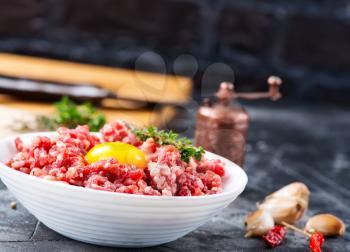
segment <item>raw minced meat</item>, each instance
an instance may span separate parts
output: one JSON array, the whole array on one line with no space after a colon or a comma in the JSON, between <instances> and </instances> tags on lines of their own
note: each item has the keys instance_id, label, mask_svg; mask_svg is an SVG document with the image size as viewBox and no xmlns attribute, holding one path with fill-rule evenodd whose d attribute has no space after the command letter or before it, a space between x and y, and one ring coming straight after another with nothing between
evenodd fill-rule
<instances>
[{"instance_id":1,"label":"raw minced meat","mask_svg":"<svg viewBox=\"0 0 350 252\"><path fill-rule=\"evenodd\" d=\"M30 145L24 145L20 138L15 139L15 144L18 151L12 159L8 161L7 165L15 170L45 179L97 190L132 194L174 196L196 196L220 193L222 189L222 183L221 178L225 173L224 163L219 160L209 160L204 157L199 161L191 158L189 163L182 161L180 153L173 145L160 145L150 138L145 141L139 140L133 132L128 124L120 120L105 125L100 131L101 138L90 132L88 126L79 126L73 130L62 127L57 130L57 136L50 138L43 136L36 136ZM114 142L117 141L131 144L143 151L147 157L148 163L146 169L140 169L133 165L123 164L114 159L103 160L89 164L85 158L86 153L97 144L105 142Z\"/></svg>"}]
</instances>

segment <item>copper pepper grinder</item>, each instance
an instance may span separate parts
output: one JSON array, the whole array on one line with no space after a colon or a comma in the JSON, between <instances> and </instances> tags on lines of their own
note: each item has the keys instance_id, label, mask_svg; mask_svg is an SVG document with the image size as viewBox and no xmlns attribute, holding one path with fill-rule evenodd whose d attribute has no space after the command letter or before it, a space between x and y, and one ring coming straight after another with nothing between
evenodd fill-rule
<instances>
[{"instance_id":1,"label":"copper pepper grinder","mask_svg":"<svg viewBox=\"0 0 350 252\"><path fill-rule=\"evenodd\" d=\"M218 101L215 103L211 103L208 99L204 100L204 104L197 110L196 122L195 143L197 146L201 146L205 149L223 156L231 160L242 167L244 162L246 140L249 123L249 115L245 109L241 106L232 103L236 98L251 99L269 98L274 101L281 98L281 93L278 91L282 82L280 78L275 76L270 76L267 81L269 86L269 92L238 93L234 91L234 86L232 83L224 82L220 84L220 87L216 95Z\"/></svg>"}]
</instances>

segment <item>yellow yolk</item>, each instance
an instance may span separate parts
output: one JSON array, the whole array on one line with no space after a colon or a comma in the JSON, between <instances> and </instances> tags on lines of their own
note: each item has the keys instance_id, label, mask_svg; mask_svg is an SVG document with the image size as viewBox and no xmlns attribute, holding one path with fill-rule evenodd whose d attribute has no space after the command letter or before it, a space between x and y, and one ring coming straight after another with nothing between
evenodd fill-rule
<instances>
[{"instance_id":1,"label":"yellow yolk","mask_svg":"<svg viewBox=\"0 0 350 252\"><path fill-rule=\"evenodd\" d=\"M144 169L147 165L147 158L144 152L132 145L126 143L118 142L107 142L96 145L86 154L85 158L89 164L102 160L104 160L112 158L116 159L119 163L124 164L134 165L139 168Z\"/></svg>"}]
</instances>

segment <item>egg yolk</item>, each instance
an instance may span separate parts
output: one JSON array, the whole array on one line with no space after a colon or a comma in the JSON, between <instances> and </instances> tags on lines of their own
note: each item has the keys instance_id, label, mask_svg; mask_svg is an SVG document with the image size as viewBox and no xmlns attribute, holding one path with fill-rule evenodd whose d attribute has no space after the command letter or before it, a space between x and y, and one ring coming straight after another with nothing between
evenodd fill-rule
<instances>
[{"instance_id":1,"label":"egg yolk","mask_svg":"<svg viewBox=\"0 0 350 252\"><path fill-rule=\"evenodd\" d=\"M144 169L147 165L147 158L144 152L132 145L126 143L118 142L107 142L96 145L86 154L85 158L89 164L102 160L106 160L112 158L116 159L119 163L124 164L134 165L140 169Z\"/></svg>"}]
</instances>

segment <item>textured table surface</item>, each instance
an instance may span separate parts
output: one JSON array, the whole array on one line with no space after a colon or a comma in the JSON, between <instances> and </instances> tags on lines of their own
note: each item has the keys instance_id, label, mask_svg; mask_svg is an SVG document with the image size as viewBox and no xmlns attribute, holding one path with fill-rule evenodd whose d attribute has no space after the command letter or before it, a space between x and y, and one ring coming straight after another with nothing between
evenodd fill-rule
<instances>
[{"instance_id":1,"label":"textured table surface","mask_svg":"<svg viewBox=\"0 0 350 252\"><path fill-rule=\"evenodd\" d=\"M346 224L350 224L350 108L325 105L304 105L280 104L271 106L249 104L252 120L249 134L248 149L245 168L249 177L248 185L244 193L232 204L219 215L203 226L179 240L157 247L145 249L121 249L100 247L77 242L62 236L47 228L39 222L19 204L17 210L12 210L9 206L10 202L14 200L3 184L0 185L0 251L165 251L293 251L307 251L307 240L302 236L289 232L285 243L280 247L273 250L266 250L263 242L259 239L243 239L243 224L244 216L255 207L255 203L271 192L293 181L301 181L307 184L311 191L311 198L310 207L305 217L297 224L303 226L308 216L323 212L330 212L342 218ZM168 126L182 131L190 137L193 133L193 110L189 109ZM350 251L350 237L349 232L343 238L330 238L325 241L324 251Z\"/></svg>"}]
</instances>

